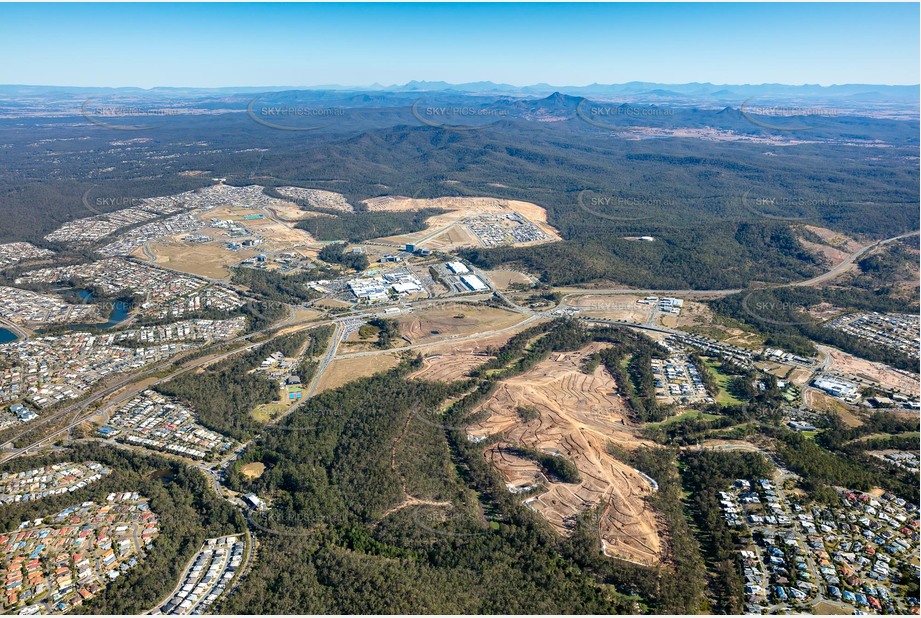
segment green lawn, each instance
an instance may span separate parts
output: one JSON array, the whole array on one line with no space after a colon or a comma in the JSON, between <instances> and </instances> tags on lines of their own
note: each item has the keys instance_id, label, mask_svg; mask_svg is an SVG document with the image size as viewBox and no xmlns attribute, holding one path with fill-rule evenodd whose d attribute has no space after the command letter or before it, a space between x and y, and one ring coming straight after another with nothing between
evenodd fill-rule
<instances>
[{"instance_id":1,"label":"green lawn","mask_svg":"<svg viewBox=\"0 0 921 618\"><path fill-rule=\"evenodd\" d=\"M715 399L720 405L736 405L744 403L743 401L738 399L728 392L727 387L730 377L721 371L721 363L710 359L704 359L705 365L709 368L713 375L718 386L719 391Z\"/></svg>"},{"instance_id":2,"label":"green lawn","mask_svg":"<svg viewBox=\"0 0 921 618\"><path fill-rule=\"evenodd\" d=\"M695 418L699 415L704 420L709 421L718 419L721 415L717 415L708 413L703 413L697 410L688 410L657 423L649 423L648 427L665 427L682 421L689 418Z\"/></svg>"}]
</instances>

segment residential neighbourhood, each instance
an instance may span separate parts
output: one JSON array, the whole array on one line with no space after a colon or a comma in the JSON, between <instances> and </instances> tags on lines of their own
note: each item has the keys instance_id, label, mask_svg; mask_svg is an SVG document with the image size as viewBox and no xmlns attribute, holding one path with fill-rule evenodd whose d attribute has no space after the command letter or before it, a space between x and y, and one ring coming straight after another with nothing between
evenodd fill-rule
<instances>
[{"instance_id":1,"label":"residential neighbourhood","mask_svg":"<svg viewBox=\"0 0 921 618\"><path fill-rule=\"evenodd\" d=\"M11 321L21 324L43 324L76 323L98 321L100 317L96 307L88 304L73 304L53 295L36 293L31 291L12 287L0 286L0 316Z\"/></svg>"},{"instance_id":2,"label":"residential neighbourhood","mask_svg":"<svg viewBox=\"0 0 921 618\"><path fill-rule=\"evenodd\" d=\"M183 576L175 593L155 614L178 615L205 614L228 588L237 574L243 560L244 542L238 535L207 539Z\"/></svg>"},{"instance_id":3,"label":"residential neighbourhood","mask_svg":"<svg viewBox=\"0 0 921 618\"><path fill-rule=\"evenodd\" d=\"M148 389L117 410L107 424L97 431L102 438L111 438L125 443L196 459L204 459L213 454L223 453L237 445L234 441L199 425L196 416L192 410L179 402Z\"/></svg>"},{"instance_id":4,"label":"residential neighbourhood","mask_svg":"<svg viewBox=\"0 0 921 618\"><path fill-rule=\"evenodd\" d=\"M675 350L673 354L667 359L651 359L653 379L656 390L656 396L669 403L673 402L688 403L702 401L706 403L713 403L713 398L707 390L704 382L697 369L686 352Z\"/></svg>"},{"instance_id":5,"label":"residential neighbourhood","mask_svg":"<svg viewBox=\"0 0 921 618\"><path fill-rule=\"evenodd\" d=\"M90 461L82 463L63 462L35 469L12 473L3 472L0 476L0 504L26 502L64 493L77 491L111 473L109 468L99 463Z\"/></svg>"},{"instance_id":6,"label":"residential neighbourhood","mask_svg":"<svg viewBox=\"0 0 921 618\"><path fill-rule=\"evenodd\" d=\"M915 314L881 314L873 312L865 312L844 315L829 322L827 326L861 338L878 345L896 349L914 358L918 359L920 342L919 335L919 316Z\"/></svg>"},{"instance_id":7,"label":"residential neighbourhood","mask_svg":"<svg viewBox=\"0 0 921 618\"><path fill-rule=\"evenodd\" d=\"M104 503L87 502L69 507L51 516L24 522L15 530L0 533L0 560L4 566L5 586L2 608L8 612L59 614L65 613L91 599L113 581L143 560L148 547L159 534L158 517L151 511L147 500L134 492L110 493Z\"/></svg>"},{"instance_id":8,"label":"residential neighbourhood","mask_svg":"<svg viewBox=\"0 0 921 618\"><path fill-rule=\"evenodd\" d=\"M211 309L228 311L240 307L243 303L238 294L230 289L210 284L205 280L188 275L184 275L122 258L109 258L90 263L48 268L28 272L16 281L28 283L56 283L77 280L100 290L106 295L115 296L124 294L126 290L139 297L138 310L141 314L155 318L180 317L186 313L206 309Z\"/></svg>"},{"instance_id":9,"label":"residential neighbourhood","mask_svg":"<svg viewBox=\"0 0 921 618\"><path fill-rule=\"evenodd\" d=\"M246 327L246 319L243 315L224 320L217 320L201 319L183 320L165 324L127 329L117 332L117 343L128 341L146 343L160 343L172 341L198 341L223 340L231 338L239 334Z\"/></svg>"},{"instance_id":10,"label":"residential neighbourhood","mask_svg":"<svg viewBox=\"0 0 921 618\"><path fill-rule=\"evenodd\" d=\"M58 402L79 397L101 380L113 375L139 369L145 365L174 355L193 344L164 343L147 347L128 347L116 345L117 334L93 334L79 331L55 336L49 335L0 345L0 360L6 364L0 372L0 404L23 400L39 408L43 408Z\"/></svg>"},{"instance_id":11,"label":"residential neighbourhood","mask_svg":"<svg viewBox=\"0 0 921 618\"><path fill-rule=\"evenodd\" d=\"M100 253L108 255L125 255L147 241L166 236L192 231L205 225L193 215L230 202L245 202L254 206L266 206L278 201L263 194L260 186L237 187L219 184L197 191L190 191L174 195L141 199L125 197L118 198L118 203L129 203L129 207L70 221L44 237L46 240L71 244L83 244L99 240L125 227L147 221L165 215L175 216L132 229L117 241L105 247ZM102 200L97 206L104 209L112 198L86 197L90 202Z\"/></svg>"},{"instance_id":12,"label":"residential neighbourhood","mask_svg":"<svg viewBox=\"0 0 921 618\"><path fill-rule=\"evenodd\" d=\"M0 271L12 266L23 260L30 260L51 257L55 253L47 249L39 248L27 242L14 242L8 243L0 244Z\"/></svg>"},{"instance_id":13,"label":"residential neighbourhood","mask_svg":"<svg viewBox=\"0 0 921 618\"><path fill-rule=\"evenodd\" d=\"M890 494L874 495L838 488L839 502L830 506L811 501L800 492L784 490L775 479L739 479L719 497L728 525L750 532L749 546L738 554L743 571L748 614L775 613L784 608L790 611L819 607L865 612L895 614L918 613L918 599L900 596L904 577L921 577L918 567L919 521L918 507ZM786 473L779 478L790 479L793 475Z\"/></svg>"}]
</instances>

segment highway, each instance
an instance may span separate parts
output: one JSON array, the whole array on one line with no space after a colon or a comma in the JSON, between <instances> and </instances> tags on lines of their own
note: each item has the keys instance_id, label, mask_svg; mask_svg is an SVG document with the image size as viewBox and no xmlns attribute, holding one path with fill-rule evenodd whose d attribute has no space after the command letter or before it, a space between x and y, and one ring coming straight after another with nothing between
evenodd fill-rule
<instances>
[{"instance_id":1,"label":"highway","mask_svg":"<svg viewBox=\"0 0 921 618\"><path fill-rule=\"evenodd\" d=\"M334 331L332 335L326 352L318 364L316 368L309 384L306 389L304 400L311 398L315 392L321 377L332 361L335 357L344 333L344 329L338 320L334 326Z\"/></svg>"},{"instance_id":2,"label":"highway","mask_svg":"<svg viewBox=\"0 0 921 618\"><path fill-rule=\"evenodd\" d=\"M339 353L345 330L343 321L379 314L388 304L366 309L354 309L332 318L298 324L294 323L294 310L289 305L289 315L284 320L261 329L220 343L224 346L244 345L215 354L210 354L187 361L173 371L151 380L157 374L176 362L176 358L160 361L140 371L123 377L86 398L40 418L8 441L13 442L44 426L70 417L63 426L21 448L9 451L0 456L0 464L47 447L92 416L114 408L143 390L173 379L188 372L260 346L273 338L332 324L334 331L310 381L306 386L304 399L290 408L276 423L296 410L315 394L321 379L334 359L390 354L442 345L472 341L511 331L517 331L532 323L554 317L550 311L543 312L520 306L491 285L488 275L473 266L471 271L492 287L491 292L524 319L513 325L460 337L379 350ZM705 290L657 290L560 288L564 295L558 307L564 307L571 297L590 295L681 295L686 297L711 298L741 293L745 289ZM765 286L769 288L817 285L838 277L865 255L883 245L919 234L912 232L880 241L852 253L844 260L823 274L803 281ZM219 462L210 464L202 462L196 466L211 478L213 488L218 495L239 506L239 501L225 495L221 481L222 471L246 451L252 440L229 453ZM687 334L677 330L654 325L652 318L641 324L590 318L581 318L589 323L628 327L667 334ZM408 306L412 309L458 301L457 297L449 296L415 302ZM809 568L815 581L819 581L816 567L801 533L797 530L797 539L806 551ZM244 572L250 567L255 550L255 537L247 530L248 540ZM28 336L28 331L0 317L0 324L20 336ZM752 445L751 450L760 451L770 458L780 470L779 492L786 472L770 454ZM826 349L820 348L823 354L818 370L824 370L831 361ZM731 450L746 448L746 445L717 445L712 448ZM492 295L472 295L460 297L468 301L482 300ZM254 342L249 340L274 330L270 337ZM212 283L230 287L227 282L210 279ZM237 577L230 591L236 588L241 578ZM94 405L105 400L105 405L97 409ZM820 591L816 602L823 598Z\"/></svg>"},{"instance_id":3,"label":"highway","mask_svg":"<svg viewBox=\"0 0 921 618\"><path fill-rule=\"evenodd\" d=\"M816 285L833 279L844 273L849 267L865 255L879 247L913 236L918 235L920 231L915 231L879 241L852 253L840 263L825 273L807 280L794 283L787 285L798 287Z\"/></svg>"},{"instance_id":4,"label":"highway","mask_svg":"<svg viewBox=\"0 0 921 618\"><path fill-rule=\"evenodd\" d=\"M20 456L27 454L39 448L44 444L68 433L91 416L111 408L145 390L190 371L262 345L268 340L282 335L276 333L272 337L229 350L217 355L208 355L188 361L183 367L151 382L145 381L176 360L168 359L147 368L142 372L129 375L77 403L40 418L21 433L8 440L14 442L39 427L73 413L75 417L65 426L27 446L7 452L0 459L0 464ZM129 385L138 382L143 383L128 389L116 398L108 402L103 409L86 411L91 405ZM229 340L224 344L229 344L246 340L271 328L267 328ZM323 323L310 323L294 330L301 330L319 327ZM277 328L274 324L271 329Z\"/></svg>"},{"instance_id":5,"label":"highway","mask_svg":"<svg viewBox=\"0 0 921 618\"><path fill-rule=\"evenodd\" d=\"M581 288L567 287L558 288L558 292L564 293L563 300L576 296L603 295L680 295L690 298L714 298L736 294L752 289L760 289L790 287L802 287L815 285L835 279L846 271L851 265L870 252L880 247L905 238L918 235L921 231L914 231L878 241L853 252L847 256L844 260L827 271L814 277L800 281L765 285L759 288L718 289L714 290L672 289Z\"/></svg>"},{"instance_id":6,"label":"highway","mask_svg":"<svg viewBox=\"0 0 921 618\"><path fill-rule=\"evenodd\" d=\"M14 441L38 427L73 412L74 418L65 428L21 449L15 450L0 457L0 464L35 450L43 444L67 432L84 421L87 416L86 411L92 404L133 382L140 381L159 371L171 361L163 361L141 373L128 376L82 401L42 418L23 432L12 437L10 441ZM569 297L581 295L667 295L671 294L719 296L740 293L743 289L709 290L658 290L561 288L566 293L559 306L563 306ZM315 327L327 324L335 324L337 329L332 344L322 359L308 388L308 398L314 393L320 378L337 353L339 341L342 335L339 322L347 317L362 317L366 315L379 313L385 305L369 310L353 310L334 319L311 323L303 328ZM879 241L852 253L846 259L824 274L803 281L769 286L775 287L804 286L826 281L838 276L862 256L881 246L920 233L916 231ZM546 313L541 313L519 306L493 287L492 291L515 311L528 316L524 321L510 327L445 341L456 342L469 341L516 329L542 318L551 317ZM215 358L208 357L156 381L160 383L184 372L257 346L260 342L227 352ZM404 351L428 347L433 343L409 345L399 348L342 354L339 358L349 358ZM625 325L635 328L670 334L680 334L676 330L649 324L637 324L605 320L589 320L593 322L614 325ZM272 329L283 328L293 320L293 309L289 307L289 317L285 322L230 340L226 344L232 344ZM414 308L447 302L456 302L455 297L430 299L414 303ZM474 267L471 271L489 284L489 280L484 272ZM469 300L481 299L481 296L470 295ZM215 283L227 283L211 280Z\"/></svg>"}]
</instances>

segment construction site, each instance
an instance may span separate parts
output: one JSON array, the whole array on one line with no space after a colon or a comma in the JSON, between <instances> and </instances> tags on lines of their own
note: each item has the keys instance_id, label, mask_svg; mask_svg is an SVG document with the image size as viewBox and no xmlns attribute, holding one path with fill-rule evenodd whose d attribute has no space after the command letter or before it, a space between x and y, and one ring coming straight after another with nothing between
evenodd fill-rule
<instances>
[{"instance_id":1,"label":"construction site","mask_svg":"<svg viewBox=\"0 0 921 618\"><path fill-rule=\"evenodd\" d=\"M636 437L636 428L628 418L626 402L618 394L616 381L602 365L587 374L582 368L585 359L603 348L604 344L594 343L576 352L555 353L526 373L501 382L495 394L472 414L488 411L488 418L467 427L469 439L476 441L502 433L502 439L485 450L485 456L503 476L511 493L527 494L524 503L540 515L561 535L569 535L577 517L590 509L601 506L598 526L603 548L607 555L645 565L657 564L664 554L662 524L646 499L657 489L652 481L610 454L606 447L609 441L631 451L646 442ZM562 457L575 465L581 478L577 483L562 482L544 470L530 457L520 456L521 449Z\"/></svg>"}]
</instances>

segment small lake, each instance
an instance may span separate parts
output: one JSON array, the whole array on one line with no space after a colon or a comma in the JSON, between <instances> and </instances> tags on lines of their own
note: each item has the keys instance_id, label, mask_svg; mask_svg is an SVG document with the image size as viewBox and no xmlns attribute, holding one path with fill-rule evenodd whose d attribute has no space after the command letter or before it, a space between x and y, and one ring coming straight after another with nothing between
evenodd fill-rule
<instances>
[{"instance_id":1,"label":"small lake","mask_svg":"<svg viewBox=\"0 0 921 618\"><path fill-rule=\"evenodd\" d=\"M8 343L17 340L18 338L13 332L6 328L0 327L0 344Z\"/></svg>"},{"instance_id":2,"label":"small lake","mask_svg":"<svg viewBox=\"0 0 921 618\"><path fill-rule=\"evenodd\" d=\"M92 328L106 330L121 325L126 319L132 307L130 302L123 300L116 300L114 301L106 301L100 305L100 311L105 311L106 307L110 308L108 317L106 322L74 324L70 324L65 327L69 330L78 330ZM92 303L94 296L89 290L80 290L78 294L81 301L88 304Z\"/></svg>"}]
</instances>

